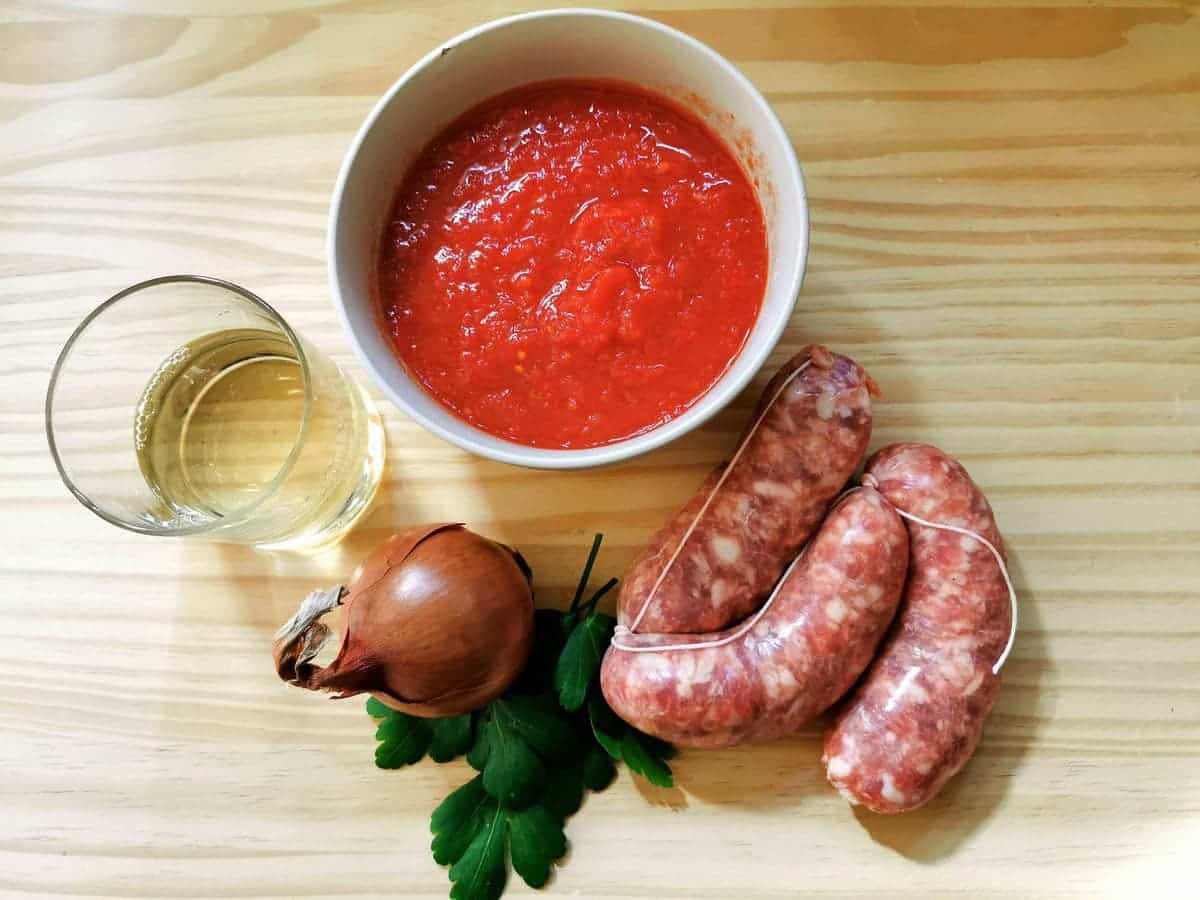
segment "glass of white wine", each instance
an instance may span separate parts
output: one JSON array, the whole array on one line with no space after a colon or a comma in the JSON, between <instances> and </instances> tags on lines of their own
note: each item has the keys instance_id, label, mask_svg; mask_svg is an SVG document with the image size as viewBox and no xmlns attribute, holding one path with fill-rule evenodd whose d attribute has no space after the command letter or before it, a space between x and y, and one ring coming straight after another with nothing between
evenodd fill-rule
<instances>
[{"instance_id":1,"label":"glass of white wine","mask_svg":"<svg viewBox=\"0 0 1200 900\"><path fill-rule=\"evenodd\" d=\"M170 276L142 282L118 293L92 312L69 338L53 370L46 400L46 426L51 452L64 482L82 504L112 524L143 534L193 537L280 549L314 549L337 541L366 511L380 482L384 459L384 433L378 413L360 386L295 332L272 307L252 293L227 281L197 276Z\"/></svg>"}]
</instances>

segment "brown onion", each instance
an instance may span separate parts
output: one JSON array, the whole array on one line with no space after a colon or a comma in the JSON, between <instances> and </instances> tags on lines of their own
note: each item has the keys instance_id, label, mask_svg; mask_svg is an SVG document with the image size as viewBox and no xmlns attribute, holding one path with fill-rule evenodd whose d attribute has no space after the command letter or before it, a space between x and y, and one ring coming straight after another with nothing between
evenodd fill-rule
<instances>
[{"instance_id":1,"label":"brown onion","mask_svg":"<svg viewBox=\"0 0 1200 900\"><path fill-rule=\"evenodd\" d=\"M282 680L312 690L328 690L343 698L367 691L389 707L417 716L436 718L458 715L481 707L505 692L523 668L531 649L534 611L530 569L517 551L472 533L462 525L441 523L422 526L394 536L375 549L359 566L346 586L310 594L290 621L278 633L274 648L275 667ZM340 650L331 664L323 668L312 662L331 632L319 618L337 605L346 606L346 625Z\"/></svg>"}]
</instances>

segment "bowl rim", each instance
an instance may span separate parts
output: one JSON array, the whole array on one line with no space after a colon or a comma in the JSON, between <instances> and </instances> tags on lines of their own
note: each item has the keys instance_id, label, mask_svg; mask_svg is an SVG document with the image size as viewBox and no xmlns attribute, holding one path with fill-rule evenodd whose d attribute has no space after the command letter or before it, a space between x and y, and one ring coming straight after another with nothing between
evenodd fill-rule
<instances>
[{"instance_id":1,"label":"bowl rim","mask_svg":"<svg viewBox=\"0 0 1200 900\"><path fill-rule=\"evenodd\" d=\"M326 271L333 302L359 362L390 401L428 431L458 447L483 458L528 468L561 470L594 467L623 461L662 447L707 422L734 399L758 373L776 347L793 314L806 274L810 235L810 225L806 186L800 164L782 121L761 92L740 69L708 45L683 31L648 18L620 11L591 8L560 8L515 14L483 22L437 45L402 73L373 106L353 138L339 168L330 203L326 239ZM449 50L483 34L536 18L609 18L656 31L697 50L709 63L723 70L764 113L769 130L784 149L787 166L798 187L798 235L795 258L788 279L791 298L770 326L764 345L741 374L731 378L728 370L681 415L645 432L611 443L589 448L560 449L526 446L487 434L464 420L461 431L447 428L415 409L390 383L364 349L351 322L338 278L337 229L345 189L364 141L395 97L414 77ZM485 445L475 438L475 431L503 444L500 448Z\"/></svg>"}]
</instances>

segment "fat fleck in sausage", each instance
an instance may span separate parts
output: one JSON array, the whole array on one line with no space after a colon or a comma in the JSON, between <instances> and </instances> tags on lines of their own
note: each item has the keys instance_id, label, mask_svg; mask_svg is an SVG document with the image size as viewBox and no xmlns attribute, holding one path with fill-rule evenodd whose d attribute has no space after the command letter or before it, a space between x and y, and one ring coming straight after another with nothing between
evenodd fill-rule
<instances>
[{"instance_id":1,"label":"fat fleck in sausage","mask_svg":"<svg viewBox=\"0 0 1200 900\"><path fill-rule=\"evenodd\" d=\"M873 488L863 488L848 495L831 512L799 560L784 577L770 603L754 624L708 635L622 634L621 645L639 647L717 643L730 636L736 638L718 646L637 653L610 646L602 667L601 686L607 701L623 719L645 732L683 746L721 747L773 739L793 732L834 703L867 667L899 604L908 560L908 536L901 519Z\"/></svg>"},{"instance_id":2,"label":"fat fleck in sausage","mask_svg":"<svg viewBox=\"0 0 1200 900\"><path fill-rule=\"evenodd\" d=\"M968 760L981 738L984 721L997 698L1000 678L992 672L1008 641L1012 621L1009 590L999 563L978 539L908 521L911 550L909 581L896 623L877 658L826 736L823 759L829 781L851 802L881 813L907 812L929 801ZM863 483L875 484L883 496L898 509L927 520L979 533L1003 555L1003 543L987 501L960 464L928 444L902 443L883 448L869 463Z\"/></svg>"},{"instance_id":3,"label":"fat fleck in sausage","mask_svg":"<svg viewBox=\"0 0 1200 900\"><path fill-rule=\"evenodd\" d=\"M856 362L815 345L801 352L779 371L764 390L753 419L731 461L716 468L692 500L660 531L625 575L618 603L618 623L635 631L655 633L704 633L724 628L755 610L820 522L828 506L862 460L871 434L871 393L878 392L869 376Z\"/></svg>"}]
</instances>

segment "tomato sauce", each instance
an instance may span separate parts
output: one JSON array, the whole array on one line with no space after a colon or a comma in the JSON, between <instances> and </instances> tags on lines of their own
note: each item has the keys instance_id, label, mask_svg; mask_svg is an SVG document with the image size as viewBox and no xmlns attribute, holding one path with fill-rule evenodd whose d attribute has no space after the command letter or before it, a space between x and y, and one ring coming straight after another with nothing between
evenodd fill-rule
<instances>
[{"instance_id":1,"label":"tomato sauce","mask_svg":"<svg viewBox=\"0 0 1200 900\"><path fill-rule=\"evenodd\" d=\"M763 297L768 261L764 220L755 192L729 150L696 116L660 96L620 83L555 80L526 86L493 98L456 120L421 153L397 193L379 256L378 287L393 346L410 374L451 411L486 432L526 445L547 448L580 448L602 445L647 431L682 414L720 378L739 352L755 321Z\"/></svg>"}]
</instances>

